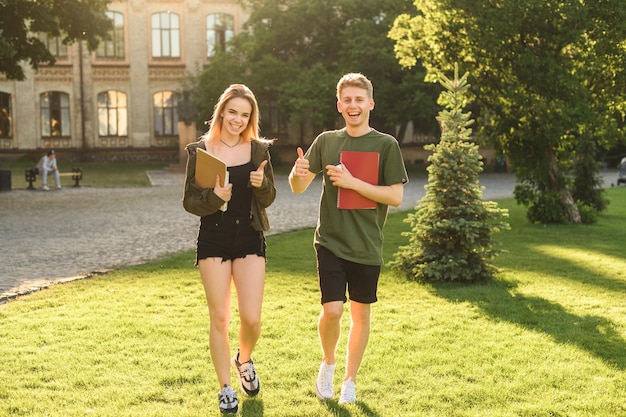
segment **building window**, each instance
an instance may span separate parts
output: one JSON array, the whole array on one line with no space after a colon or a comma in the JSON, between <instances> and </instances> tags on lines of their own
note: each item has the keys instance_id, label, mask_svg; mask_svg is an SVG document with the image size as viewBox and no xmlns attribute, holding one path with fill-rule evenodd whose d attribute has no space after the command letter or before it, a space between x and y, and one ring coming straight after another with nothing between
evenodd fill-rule
<instances>
[{"instance_id":1,"label":"building window","mask_svg":"<svg viewBox=\"0 0 626 417\"><path fill-rule=\"evenodd\" d=\"M39 40L44 43L49 51L54 57L59 58L68 58L68 50L67 45L63 44L62 39L58 36L54 37L42 32L38 34Z\"/></svg>"},{"instance_id":2,"label":"building window","mask_svg":"<svg viewBox=\"0 0 626 417\"><path fill-rule=\"evenodd\" d=\"M110 39L101 41L98 46L96 52L96 56L102 58L123 59L125 56L125 44L124 21L124 14L117 12L107 11L106 14L108 18L112 20L113 27L109 32Z\"/></svg>"},{"instance_id":3,"label":"building window","mask_svg":"<svg viewBox=\"0 0 626 417\"><path fill-rule=\"evenodd\" d=\"M127 97L125 93L118 91L106 91L98 94L98 116L99 136L128 136Z\"/></svg>"},{"instance_id":4,"label":"building window","mask_svg":"<svg viewBox=\"0 0 626 417\"><path fill-rule=\"evenodd\" d=\"M221 13L207 15L206 22L207 34L206 32L207 42L207 57L214 57L217 51L224 51L226 47L226 42L233 38L234 34L234 19L232 15Z\"/></svg>"},{"instance_id":5,"label":"building window","mask_svg":"<svg viewBox=\"0 0 626 417\"><path fill-rule=\"evenodd\" d=\"M162 91L154 94L153 97L155 136L163 136L178 135L178 126L177 103L180 98L178 93L171 91Z\"/></svg>"},{"instance_id":6,"label":"building window","mask_svg":"<svg viewBox=\"0 0 626 417\"><path fill-rule=\"evenodd\" d=\"M12 114L11 99L11 95L6 93L0 92L0 138L13 138L12 125Z\"/></svg>"},{"instance_id":7,"label":"building window","mask_svg":"<svg viewBox=\"0 0 626 417\"><path fill-rule=\"evenodd\" d=\"M40 96L41 135L45 138L50 137L70 137L70 118L69 95L65 93L55 91L44 92Z\"/></svg>"},{"instance_id":8,"label":"building window","mask_svg":"<svg viewBox=\"0 0 626 417\"><path fill-rule=\"evenodd\" d=\"M152 56L156 58L176 58L180 57L180 28L179 17L177 14L168 12L154 13L151 20L152 24Z\"/></svg>"}]
</instances>

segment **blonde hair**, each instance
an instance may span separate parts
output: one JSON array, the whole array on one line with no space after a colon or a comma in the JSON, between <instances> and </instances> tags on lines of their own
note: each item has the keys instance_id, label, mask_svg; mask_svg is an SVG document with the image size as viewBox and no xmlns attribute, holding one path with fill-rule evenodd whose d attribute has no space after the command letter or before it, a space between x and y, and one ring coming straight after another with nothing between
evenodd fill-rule
<instances>
[{"instance_id":1,"label":"blonde hair","mask_svg":"<svg viewBox=\"0 0 626 417\"><path fill-rule=\"evenodd\" d=\"M337 99L340 100L341 93L344 88L349 87L356 87L364 89L367 91L368 97L369 99L373 99L373 86L371 82L367 77L360 73L348 73L341 78L337 84L336 91Z\"/></svg>"},{"instance_id":2,"label":"blonde hair","mask_svg":"<svg viewBox=\"0 0 626 417\"><path fill-rule=\"evenodd\" d=\"M255 97L252 91L246 86L242 84L232 84L222 93L214 108L213 116L211 117L209 130L202 136L203 139L210 140L219 140L221 136L222 124L222 119L221 114L223 113L228 101L234 98L244 98L250 103L252 108L248 124L241 134L243 141L250 141L259 138L259 122L260 118L258 105Z\"/></svg>"}]
</instances>

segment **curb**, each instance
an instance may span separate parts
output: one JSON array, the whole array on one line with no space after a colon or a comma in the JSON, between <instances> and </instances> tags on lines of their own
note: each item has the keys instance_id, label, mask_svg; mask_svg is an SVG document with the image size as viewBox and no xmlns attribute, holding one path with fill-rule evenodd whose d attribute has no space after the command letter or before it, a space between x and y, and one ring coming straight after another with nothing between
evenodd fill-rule
<instances>
[{"instance_id":1,"label":"curb","mask_svg":"<svg viewBox=\"0 0 626 417\"><path fill-rule=\"evenodd\" d=\"M16 300L20 297L26 296L38 291L46 289L54 285L68 283L80 280L89 279L96 276L105 275L113 270L99 270L97 271L93 271L84 275L73 276L50 281L40 285L35 285L21 289L15 292L6 292L0 294L0 305L5 304L12 300Z\"/></svg>"}]
</instances>

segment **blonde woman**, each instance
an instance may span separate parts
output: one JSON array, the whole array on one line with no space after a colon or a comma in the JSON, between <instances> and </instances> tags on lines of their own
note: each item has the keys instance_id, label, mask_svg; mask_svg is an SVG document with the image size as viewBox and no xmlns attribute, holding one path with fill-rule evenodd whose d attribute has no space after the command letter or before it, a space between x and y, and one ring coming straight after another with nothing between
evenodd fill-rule
<instances>
[{"instance_id":1,"label":"blonde woman","mask_svg":"<svg viewBox=\"0 0 626 417\"><path fill-rule=\"evenodd\" d=\"M235 368L242 390L249 396L258 395L260 384L251 356L261 332L261 315L265 276L266 246L264 232L270 228L266 209L274 201L276 192L269 150L272 141L259 138L259 109L254 94L243 84L233 84L224 91L214 109L209 129L198 141L187 146L188 155L183 200L185 210L200 217L196 259L208 303L210 322L209 338L211 357L220 387L219 408L222 413L236 413L238 409L238 397L231 385L230 364ZM194 183L197 148L202 148L227 163L230 182L221 187L218 180L214 188L201 188ZM237 353L231 358L229 338L231 281L236 289L240 322ZM219 210L227 202L227 211Z\"/></svg>"}]
</instances>

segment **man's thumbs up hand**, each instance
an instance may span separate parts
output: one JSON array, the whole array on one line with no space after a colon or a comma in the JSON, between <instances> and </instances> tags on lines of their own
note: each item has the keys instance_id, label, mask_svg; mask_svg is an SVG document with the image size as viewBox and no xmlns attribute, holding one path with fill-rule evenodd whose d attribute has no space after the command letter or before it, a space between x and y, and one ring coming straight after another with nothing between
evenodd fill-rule
<instances>
[{"instance_id":1,"label":"man's thumbs up hand","mask_svg":"<svg viewBox=\"0 0 626 417\"><path fill-rule=\"evenodd\" d=\"M304 154L302 148L298 146L297 150L298 158L295 162L294 168L293 172L295 176L304 177L308 175L309 169L309 161L304 158Z\"/></svg>"}]
</instances>

